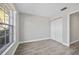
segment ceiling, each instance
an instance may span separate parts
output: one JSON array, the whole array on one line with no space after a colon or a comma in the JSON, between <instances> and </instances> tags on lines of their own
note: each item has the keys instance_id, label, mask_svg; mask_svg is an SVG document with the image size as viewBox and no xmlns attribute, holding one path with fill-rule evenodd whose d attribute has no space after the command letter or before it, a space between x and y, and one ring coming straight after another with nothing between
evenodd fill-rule
<instances>
[{"instance_id":1,"label":"ceiling","mask_svg":"<svg viewBox=\"0 0 79 59\"><path fill-rule=\"evenodd\" d=\"M75 8L76 7L76 8L79 7L79 4L75 3L16 3L15 6L17 10L21 13L25 13L39 16L48 17L53 17L59 14L64 12L68 12L68 11ZM63 7L67 7L68 9L64 11L59 10L63 8ZM74 7L74 8L73 8L73 7Z\"/></svg>"}]
</instances>

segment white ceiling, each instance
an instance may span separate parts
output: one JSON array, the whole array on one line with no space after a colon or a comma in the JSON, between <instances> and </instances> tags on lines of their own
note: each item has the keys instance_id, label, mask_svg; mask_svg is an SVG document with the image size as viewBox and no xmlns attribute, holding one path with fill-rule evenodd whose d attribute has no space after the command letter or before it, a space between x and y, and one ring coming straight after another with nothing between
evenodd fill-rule
<instances>
[{"instance_id":1,"label":"white ceiling","mask_svg":"<svg viewBox=\"0 0 79 59\"><path fill-rule=\"evenodd\" d=\"M76 4L71 3L73 4L63 3L16 3L15 5L17 10L21 13L25 13L35 15L47 17L53 17L58 14L60 13L64 13L61 11L59 10L62 9L64 7L68 7L68 9L63 12L65 12L69 11L70 10L74 7L79 7L79 4L74 3Z\"/></svg>"}]
</instances>

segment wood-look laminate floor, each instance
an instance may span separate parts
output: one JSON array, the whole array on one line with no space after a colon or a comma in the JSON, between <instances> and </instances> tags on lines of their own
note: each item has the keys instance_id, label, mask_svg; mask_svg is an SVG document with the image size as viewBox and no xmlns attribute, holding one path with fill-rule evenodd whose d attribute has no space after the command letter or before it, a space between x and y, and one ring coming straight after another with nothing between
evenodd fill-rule
<instances>
[{"instance_id":1,"label":"wood-look laminate floor","mask_svg":"<svg viewBox=\"0 0 79 59\"><path fill-rule=\"evenodd\" d=\"M15 53L15 55L78 55L79 53L79 42L78 42L75 44L71 45L71 47L69 48L57 42L50 39L46 40L44 40L36 42L32 42L28 43L20 44L17 49Z\"/></svg>"}]
</instances>

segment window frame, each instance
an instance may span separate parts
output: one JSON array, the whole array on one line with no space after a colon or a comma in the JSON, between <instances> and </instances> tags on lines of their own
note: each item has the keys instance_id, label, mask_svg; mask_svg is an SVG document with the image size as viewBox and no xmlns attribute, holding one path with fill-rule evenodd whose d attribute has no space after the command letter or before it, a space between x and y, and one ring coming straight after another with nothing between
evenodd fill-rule
<instances>
[{"instance_id":1,"label":"window frame","mask_svg":"<svg viewBox=\"0 0 79 59\"><path fill-rule=\"evenodd\" d=\"M9 37L10 40L12 38L13 41L11 43L11 41L7 44L3 45L5 46L0 49L0 54L2 54L10 45L14 43L14 23L10 24L11 21L15 22L14 21L14 14L12 10L11 13L9 9L9 16L8 14L9 18L9 24L3 23L2 24L2 25L6 25L9 26L9 31L11 26L12 28L12 33L10 33L9 34L10 37L10 34L12 34L12 37L11 38ZM5 12L6 11L0 8L2 10ZM5 34L5 38L6 36L8 34ZM1 22L0 24L1 26ZM5 16L4 15L4 17L5 17ZM4 20L5 20L5 19L4 18Z\"/></svg>"}]
</instances>

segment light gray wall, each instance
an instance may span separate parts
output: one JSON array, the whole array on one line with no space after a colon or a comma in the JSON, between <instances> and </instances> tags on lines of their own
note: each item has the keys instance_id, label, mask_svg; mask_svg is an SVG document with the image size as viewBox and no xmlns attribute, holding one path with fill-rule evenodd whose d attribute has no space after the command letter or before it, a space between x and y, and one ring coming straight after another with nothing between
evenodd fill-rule
<instances>
[{"instance_id":1,"label":"light gray wall","mask_svg":"<svg viewBox=\"0 0 79 59\"><path fill-rule=\"evenodd\" d=\"M72 43L78 41L79 41L79 11L78 13L72 14L70 16L70 43Z\"/></svg>"},{"instance_id":2,"label":"light gray wall","mask_svg":"<svg viewBox=\"0 0 79 59\"><path fill-rule=\"evenodd\" d=\"M49 29L50 25L49 27L50 23L49 25L49 19L47 18L42 17L38 16L31 15L27 14L24 14L20 13L20 29L19 27L20 31L19 30L20 34L20 41L23 41L36 40L45 38L49 38L49 31L50 27Z\"/></svg>"}]
</instances>

